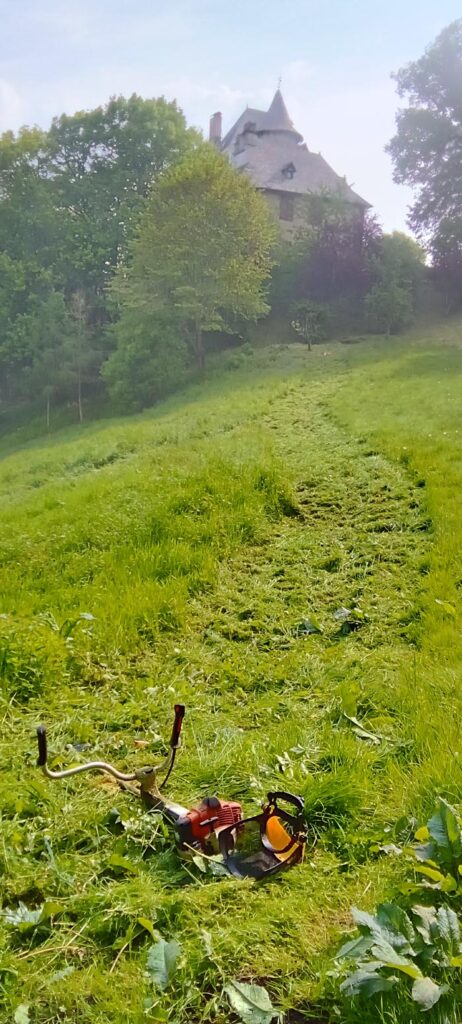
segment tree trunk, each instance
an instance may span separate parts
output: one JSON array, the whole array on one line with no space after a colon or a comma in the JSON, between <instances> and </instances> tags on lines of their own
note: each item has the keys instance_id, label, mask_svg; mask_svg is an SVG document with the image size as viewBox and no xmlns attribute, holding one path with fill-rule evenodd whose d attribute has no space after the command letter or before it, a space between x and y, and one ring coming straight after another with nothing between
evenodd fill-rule
<instances>
[{"instance_id":1,"label":"tree trunk","mask_svg":"<svg viewBox=\"0 0 462 1024\"><path fill-rule=\"evenodd\" d=\"M46 407L46 422L47 430L49 430L50 424L50 398L51 397L47 396Z\"/></svg>"},{"instance_id":2,"label":"tree trunk","mask_svg":"<svg viewBox=\"0 0 462 1024\"><path fill-rule=\"evenodd\" d=\"M78 400L79 422L82 423L83 421L82 399L81 388L81 370L80 361L79 359L78 372L78 381L77 394Z\"/></svg>"},{"instance_id":3,"label":"tree trunk","mask_svg":"<svg viewBox=\"0 0 462 1024\"><path fill-rule=\"evenodd\" d=\"M196 322L195 329L195 340L196 354L197 364L200 372L203 372L205 365L205 356L203 344L202 328L200 323Z\"/></svg>"}]
</instances>

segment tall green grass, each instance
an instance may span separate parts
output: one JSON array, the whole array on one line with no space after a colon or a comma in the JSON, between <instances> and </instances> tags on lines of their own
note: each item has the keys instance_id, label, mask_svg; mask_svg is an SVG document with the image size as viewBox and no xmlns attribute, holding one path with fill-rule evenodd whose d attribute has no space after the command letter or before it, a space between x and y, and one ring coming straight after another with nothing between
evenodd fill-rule
<instances>
[{"instance_id":1,"label":"tall green grass","mask_svg":"<svg viewBox=\"0 0 462 1024\"><path fill-rule=\"evenodd\" d=\"M53 918L36 931L21 930L0 919L1 1020L10 1021L19 1004L27 1004L33 1024L157 1019L190 1022L231 1020L222 981L233 977L266 985L276 1006L307 1019L347 1019L328 980L330 956L349 924L349 905L371 906L400 883L401 861L376 854L398 818L425 816L438 792L460 802L462 787L458 735L460 663L460 529L457 492L461 476L459 405L462 359L457 325L433 336L307 351L295 345L262 350L235 371L229 371L142 416L99 423L29 442L0 462L1 536L0 680L2 689L0 868L3 908L57 902ZM305 796L311 838L305 864L265 887L203 875L196 865L182 865L157 819L140 813L131 797L98 778L48 784L35 769L34 726L42 718L48 723L52 763L66 765L91 756L137 765L159 756L175 698L186 702L185 744L170 784L172 796L189 804L209 793L240 799L251 812L270 788L289 788ZM164 994L154 993L144 968L151 938L138 919L149 919L157 933L182 945L178 971ZM347 629L334 614L341 606L362 611ZM358 737L352 717L379 741ZM407 1008L396 1007L396 1021L405 1024ZM377 1010L365 1008L361 1019L375 1021ZM308 634L305 622L316 622L321 632ZM144 998L155 1003L146 1018Z\"/></svg>"}]
</instances>

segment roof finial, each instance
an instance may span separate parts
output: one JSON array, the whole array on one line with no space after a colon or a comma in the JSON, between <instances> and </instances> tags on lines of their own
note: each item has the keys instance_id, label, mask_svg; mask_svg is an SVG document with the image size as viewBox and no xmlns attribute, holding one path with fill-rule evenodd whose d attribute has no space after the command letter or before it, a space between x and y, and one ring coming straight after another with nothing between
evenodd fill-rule
<instances>
[{"instance_id":1,"label":"roof finial","mask_svg":"<svg viewBox=\"0 0 462 1024\"><path fill-rule=\"evenodd\" d=\"M282 76L279 76L278 81L278 87L277 85L278 90L280 90L282 82Z\"/></svg>"}]
</instances>

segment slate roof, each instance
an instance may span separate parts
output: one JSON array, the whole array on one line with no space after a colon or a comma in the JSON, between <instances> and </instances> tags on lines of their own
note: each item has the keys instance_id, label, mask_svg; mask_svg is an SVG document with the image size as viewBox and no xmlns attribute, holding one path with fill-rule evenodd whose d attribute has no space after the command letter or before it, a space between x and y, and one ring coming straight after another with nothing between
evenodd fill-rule
<instances>
[{"instance_id":1,"label":"slate roof","mask_svg":"<svg viewBox=\"0 0 462 1024\"><path fill-rule=\"evenodd\" d=\"M351 189L344 178L338 176L321 155L310 152L291 121L281 93L278 89L267 112L248 107L222 140L222 149L228 156L233 165L249 175L257 188L301 194L319 193L325 191L335 194L347 201L366 208L370 205ZM286 173L292 163L295 172Z\"/></svg>"}]
</instances>

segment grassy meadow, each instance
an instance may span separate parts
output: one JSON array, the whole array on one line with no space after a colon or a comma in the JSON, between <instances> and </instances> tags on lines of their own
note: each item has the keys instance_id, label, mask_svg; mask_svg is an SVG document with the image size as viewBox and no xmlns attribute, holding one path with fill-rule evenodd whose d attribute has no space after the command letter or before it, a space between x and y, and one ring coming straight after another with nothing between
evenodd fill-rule
<instances>
[{"instance_id":1,"label":"grassy meadow","mask_svg":"<svg viewBox=\"0 0 462 1024\"><path fill-rule=\"evenodd\" d=\"M462 324L453 322L402 338L320 346L310 353L299 345L278 345L249 352L231 368L216 367L207 380L144 415L90 423L25 442L13 434L1 442L0 743L0 890L4 910L45 908L37 928L5 912L0 919L0 1021L37 1024L163 1021L191 1024L234 1020L222 986L231 979L264 985L287 1024L386 1020L396 1024L422 1019L407 1000L382 1019L376 1006L351 1007L341 1000L330 976L333 955L351 928L350 906L369 909L397 890L410 869L378 848L397 839L396 822L421 823L432 811L438 794L462 803L461 696L462 515ZM168 736L174 700L187 704L183 746L168 787L172 797L190 806L209 793L240 800L251 814L270 789L285 788L305 796L311 838L304 863L265 885L218 878L180 860L163 825L103 777L86 776L52 784L36 769L35 725L47 723L52 766L63 767L97 757L127 768L156 760ZM148 949L159 935L182 946L175 974L163 993L154 988L146 968ZM341 608L356 609L346 624L334 615Z\"/></svg>"}]
</instances>

